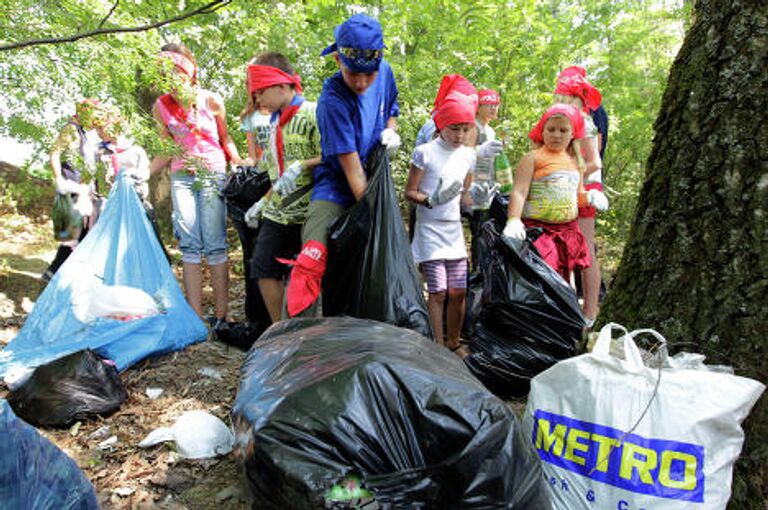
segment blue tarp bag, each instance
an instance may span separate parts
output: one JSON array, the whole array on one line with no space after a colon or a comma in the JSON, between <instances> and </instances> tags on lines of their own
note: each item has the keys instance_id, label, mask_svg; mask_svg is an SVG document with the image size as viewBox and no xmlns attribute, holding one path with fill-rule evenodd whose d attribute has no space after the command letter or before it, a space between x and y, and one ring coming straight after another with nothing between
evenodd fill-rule
<instances>
[{"instance_id":1,"label":"blue tarp bag","mask_svg":"<svg viewBox=\"0 0 768 510\"><path fill-rule=\"evenodd\" d=\"M106 358L113 360L120 371L149 356L174 351L205 339L208 330L186 301L135 191L130 178L121 173L113 187L99 221L78 246L42 292L19 334L0 353L0 377L13 371L34 368L74 352L89 348ZM104 315L84 321L82 313L76 313L79 305L98 289L113 288L109 286L130 287L129 291L150 296L160 313L131 320L117 320Z\"/></svg>"},{"instance_id":2,"label":"blue tarp bag","mask_svg":"<svg viewBox=\"0 0 768 510\"><path fill-rule=\"evenodd\" d=\"M12 509L58 510L98 510L100 507L93 487L74 461L47 439L41 436L35 428L17 418L5 400L0 400L0 485L0 507Z\"/></svg>"}]
</instances>

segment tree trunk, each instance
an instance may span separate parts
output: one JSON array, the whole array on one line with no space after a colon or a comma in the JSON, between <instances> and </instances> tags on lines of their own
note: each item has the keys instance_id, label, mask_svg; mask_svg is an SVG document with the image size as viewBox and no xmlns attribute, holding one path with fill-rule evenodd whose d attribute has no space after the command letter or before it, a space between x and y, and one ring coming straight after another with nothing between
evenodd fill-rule
<instances>
[{"instance_id":1,"label":"tree trunk","mask_svg":"<svg viewBox=\"0 0 768 510\"><path fill-rule=\"evenodd\" d=\"M700 0L696 2L696 17L672 66L655 129L656 133L634 222L618 273L601 312L601 322L614 321L632 327L656 327L669 341L670 349L703 352L710 362L733 365L737 374L768 381L768 233L766 229L768 208L768 8L762 0ZM768 398L762 397L745 424L747 438L734 480L734 493L729 509L768 508Z\"/></svg>"}]
</instances>

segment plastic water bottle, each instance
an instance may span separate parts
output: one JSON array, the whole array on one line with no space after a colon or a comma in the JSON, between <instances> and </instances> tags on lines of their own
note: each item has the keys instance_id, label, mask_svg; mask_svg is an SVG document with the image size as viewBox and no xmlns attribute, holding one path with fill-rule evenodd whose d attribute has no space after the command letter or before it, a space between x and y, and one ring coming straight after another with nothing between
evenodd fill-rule
<instances>
[{"instance_id":1,"label":"plastic water bottle","mask_svg":"<svg viewBox=\"0 0 768 510\"><path fill-rule=\"evenodd\" d=\"M502 151L496 156L494 164L495 168L495 177L496 181L499 185L499 191L506 196L511 191L513 184L513 178L510 163L504 151Z\"/></svg>"}]
</instances>

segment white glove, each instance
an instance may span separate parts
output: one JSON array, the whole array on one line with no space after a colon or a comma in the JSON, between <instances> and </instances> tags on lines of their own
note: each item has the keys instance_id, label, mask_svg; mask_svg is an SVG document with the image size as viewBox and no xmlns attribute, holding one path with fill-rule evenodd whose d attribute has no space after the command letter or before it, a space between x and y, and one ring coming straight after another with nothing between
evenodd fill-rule
<instances>
[{"instance_id":1,"label":"white glove","mask_svg":"<svg viewBox=\"0 0 768 510\"><path fill-rule=\"evenodd\" d=\"M295 161L286 168L282 176L279 177L272 186L273 191L282 196L286 196L296 190L296 181L298 177L304 169L304 167L301 161Z\"/></svg>"},{"instance_id":2,"label":"white glove","mask_svg":"<svg viewBox=\"0 0 768 510\"><path fill-rule=\"evenodd\" d=\"M490 140L477 147L477 157L486 158L492 158L501 153L503 149L503 143L497 140Z\"/></svg>"},{"instance_id":3,"label":"white glove","mask_svg":"<svg viewBox=\"0 0 768 510\"><path fill-rule=\"evenodd\" d=\"M484 210L489 208L495 194L499 190L500 186L497 182L490 186L488 182L484 181L482 182L473 182L470 188L470 194L473 200L474 205L476 209Z\"/></svg>"},{"instance_id":4,"label":"white glove","mask_svg":"<svg viewBox=\"0 0 768 510\"><path fill-rule=\"evenodd\" d=\"M92 216L94 209L93 202L91 199L89 190L87 185L78 185L82 188L74 204L74 209L82 216Z\"/></svg>"},{"instance_id":5,"label":"white glove","mask_svg":"<svg viewBox=\"0 0 768 510\"><path fill-rule=\"evenodd\" d=\"M502 235L511 239L520 240L524 240L526 237L526 233L525 226L519 218L510 218L507 222L502 234Z\"/></svg>"},{"instance_id":6,"label":"white glove","mask_svg":"<svg viewBox=\"0 0 768 510\"><path fill-rule=\"evenodd\" d=\"M55 184L56 192L59 194L64 194L71 193L80 194L82 191L82 185L71 180L67 179L62 176L56 177Z\"/></svg>"},{"instance_id":7,"label":"white glove","mask_svg":"<svg viewBox=\"0 0 768 510\"><path fill-rule=\"evenodd\" d=\"M382 145L384 145L390 155L394 154L401 145L401 138L393 128L387 128L382 131L380 140Z\"/></svg>"},{"instance_id":8,"label":"white glove","mask_svg":"<svg viewBox=\"0 0 768 510\"><path fill-rule=\"evenodd\" d=\"M264 197L258 201L251 206L245 214L245 220L248 226L254 229L258 228L259 220L261 213L267 202L265 197Z\"/></svg>"},{"instance_id":9,"label":"white glove","mask_svg":"<svg viewBox=\"0 0 768 510\"><path fill-rule=\"evenodd\" d=\"M591 189L587 191L587 202L589 205L602 212L607 210L609 206L608 200L605 194L599 190L595 189Z\"/></svg>"},{"instance_id":10,"label":"white glove","mask_svg":"<svg viewBox=\"0 0 768 510\"><path fill-rule=\"evenodd\" d=\"M461 180L455 180L446 188L442 190L442 179L439 179L437 188L430 197L429 202L431 206L436 206L444 204L448 202L459 195L463 189Z\"/></svg>"}]
</instances>

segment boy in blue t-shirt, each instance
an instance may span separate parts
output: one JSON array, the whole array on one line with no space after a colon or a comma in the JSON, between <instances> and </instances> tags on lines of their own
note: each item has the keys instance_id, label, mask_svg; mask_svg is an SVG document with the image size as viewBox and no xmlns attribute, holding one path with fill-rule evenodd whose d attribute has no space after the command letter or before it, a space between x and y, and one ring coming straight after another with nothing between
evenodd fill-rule
<instances>
[{"instance_id":1,"label":"boy in blue t-shirt","mask_svg":"<svg viewBox=\"0 0 768 510\"><path fill-rule=\"evenodd\" d=\"M335 42L323 50L321 56L333 54L340 70L325 82L318 103L316 115L321 138L322 161L315 169L313 175L314 186L307 218L302 231L302 249L294 264L286 295L288 316L294 317L312 305L320 294L321 281L326 268L327 254L327 227L348 208L365 195L368 183L364 168L368 154L379 142L393 153L401 143L395 130L399 107L397 101L398 92L391 66L383 59L384 44L382 30L378 21L364 14L355 14L334 30Z\"/></svg>"}]
</instances>

